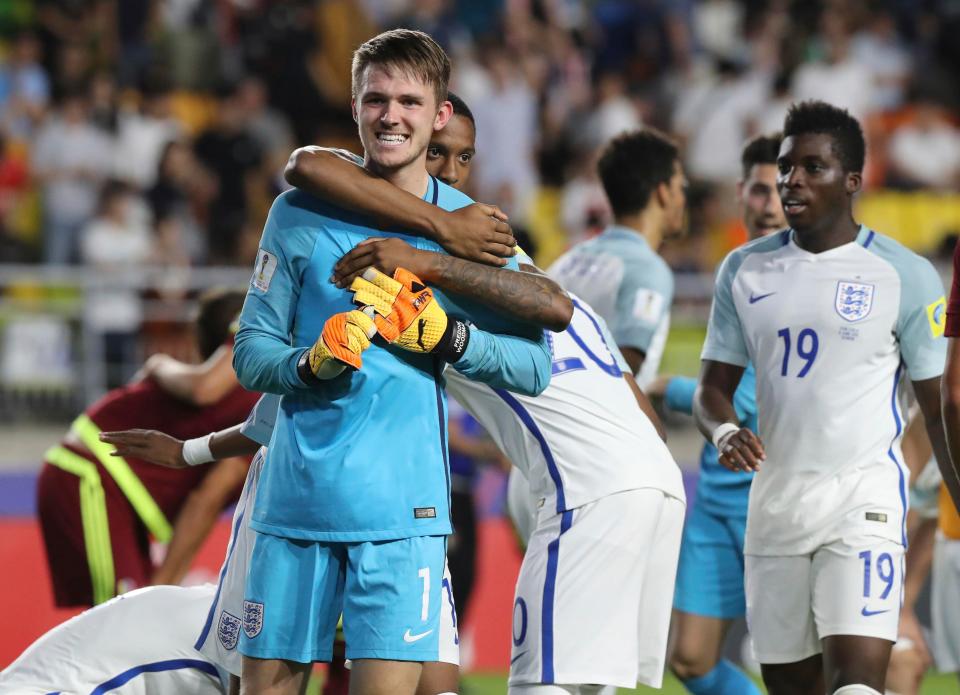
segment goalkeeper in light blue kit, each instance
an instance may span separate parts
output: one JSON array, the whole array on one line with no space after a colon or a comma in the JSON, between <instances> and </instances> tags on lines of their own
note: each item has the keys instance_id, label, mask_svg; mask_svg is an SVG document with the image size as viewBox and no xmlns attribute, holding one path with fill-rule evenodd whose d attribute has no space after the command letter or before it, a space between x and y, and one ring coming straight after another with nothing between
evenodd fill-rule
<instances>
[{"instance_id":1,"label":"goalkeeper in light blue kit","mask_svg":"<svg viewBox=\"0 0 960 695\"><path fill-rule=\"evenodd\" d=\"M308 676L311 662L330 660L335 625L342 610L348 657L353 660L352 693L414 693L422 661L436 660L441 583L449 521L449 473L446 458L446 408L441 374L447 362L467 377L528 394L538 394L549 382L551 353L539 329L512 323L488 310L435 296L414 276L399 269L394 280L379 274L354 282L355 296L378 311L352 309L351 294L329 282L335 262L357 244L372 236L403 236L371 228L367 220L297 190L280 195L268 217L235 344L235 368L247 388L284 395L250 523L257 534L246 586L239 651L243 654L244 687L250 692L298 692ZM422 32L394 30L369 40L355 52L353 64L353 107L365 153L366 169L449 211L473 202L427 174L424 161L431 134L449 120L452 108L446 98L450 64L442 49ZM420 249L443 251L432 241L404 236Z\"/></svg>"}]
</instances>

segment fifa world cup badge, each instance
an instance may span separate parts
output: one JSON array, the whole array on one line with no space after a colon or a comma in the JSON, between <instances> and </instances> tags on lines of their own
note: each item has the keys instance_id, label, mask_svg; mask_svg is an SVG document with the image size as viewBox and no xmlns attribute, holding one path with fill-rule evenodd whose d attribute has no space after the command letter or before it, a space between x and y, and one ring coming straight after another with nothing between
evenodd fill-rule
<instances>
[{"instance_id":1,"label":"fifa world cup badge","mask_svg":"<svg viewBox=\"0 0 960 695\"><path fill-rule=\"evenodd\" d=\"M263 292L268 291L273 276L277 267L277 257L273 254L261 248L258 251L258 256L252 280L252 285L257 289Z\"/></svg>"}]
</instances>

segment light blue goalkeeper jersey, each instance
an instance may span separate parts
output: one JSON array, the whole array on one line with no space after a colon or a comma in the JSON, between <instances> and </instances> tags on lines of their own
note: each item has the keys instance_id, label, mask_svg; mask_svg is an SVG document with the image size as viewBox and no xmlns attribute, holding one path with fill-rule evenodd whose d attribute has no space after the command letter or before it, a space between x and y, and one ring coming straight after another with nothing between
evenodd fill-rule
<instances>
[{"instance_id":1,"label":"light blue goalkeeper jersey","mask_svg":"<svg viewBox=\"0 0 960 695\"><path fill-rule=\"evenodd\" d=\"M398 236L421 249L443 252L433 241L370 228L368 221L295 189L278 196L269 214L236 337L234 365L241 383L250 389L283 395L250 525L259 532L297 539L336 541L371 541L450 533L445 398L441 373L445 365L431 355L420 355L389 347L379 338L363 354L363 368L318 384L304 385L295 369L300 356L315 342L329 316L353 308L350 293L329 282L334 264L358 243L372 236ZM518 325L487 309L436 293L447 313L475 323L467 350L454 367L467 377L530 395L541 392L549 382L551 354L540 329ZM448 210L471 204L469 198L431 177L426 199Z\"/></svg>"}]
</instances>

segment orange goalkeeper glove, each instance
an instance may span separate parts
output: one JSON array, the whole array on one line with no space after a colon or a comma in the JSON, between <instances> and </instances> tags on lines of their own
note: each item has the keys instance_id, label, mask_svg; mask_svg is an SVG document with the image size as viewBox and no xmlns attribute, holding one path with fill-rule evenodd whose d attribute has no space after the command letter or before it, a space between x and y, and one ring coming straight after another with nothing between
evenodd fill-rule
<instances>
[{"instance_id":1,"label":"orange goalkeeper glove","mask_svg":"<svg viewBox=\"0 0 960 695\"><path fill-rule=\"evenodd\" d=\"M364 311L354 310L333 315L325 322L321 335L311 349L303 354L298 365L298 374L307 383L313 378L324 380L337 376L347 368L358 370L362 365L361 353L370 345L370 341L377 331L372 317L373 312L368 309Z\"/></svg>"},{"instance_id":2,"label":"orange goalkeeper glove","mask_svg":"<svg viewBox=\"0 0 960 695\"><path fill-rule=\"evenodd\" d=\"M403 268L397 268L392 278L373 268L368 268L362 275L354 280L350 287L356 303L374 310L374 321L378 333L384 340L407 351L434 354L448 362L456 362L465 351L469 342L469 328L463 321L447 316L436 300L432 292L417 276Z\"/></svg>"}]
</instances>

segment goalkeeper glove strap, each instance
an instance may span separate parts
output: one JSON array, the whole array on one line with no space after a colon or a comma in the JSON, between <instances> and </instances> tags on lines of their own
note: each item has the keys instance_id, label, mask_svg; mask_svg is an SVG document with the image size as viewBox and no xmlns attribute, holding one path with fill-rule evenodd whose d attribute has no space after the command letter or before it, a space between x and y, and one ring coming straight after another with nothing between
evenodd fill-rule
<instances>
[{"instance_id":1,"label":"goalkeeper glove strap","mask_svg":"<svg viewBox=\"0 0 960 695\"><path fill-rule=\"evenodd\" d=\"M447 327L432 352L442 360L448 363L456 363L466 351L470 338L470 331L468 325L464 322L448 316Z\"/></svg>"}]
</instances>

